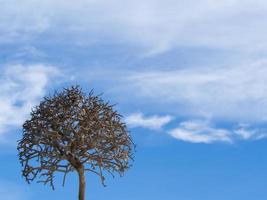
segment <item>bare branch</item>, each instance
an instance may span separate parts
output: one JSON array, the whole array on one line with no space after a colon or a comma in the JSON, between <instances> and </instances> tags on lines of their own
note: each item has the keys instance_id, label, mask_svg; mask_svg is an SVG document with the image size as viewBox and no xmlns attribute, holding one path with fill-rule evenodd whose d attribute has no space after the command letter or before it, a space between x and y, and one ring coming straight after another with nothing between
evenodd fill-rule
<instances>
[{"instance_id":1,"label":"bare branch","mask_svg":"<svg viewBox=\"0 0 267 200\"><path fill-rule=\"evenodd\" d=\"M91 172L99 176L102 184L104 185L105 171L113 176L117 173L122 176L127 169L132 165L130 163L133 159L133 151L135 147L125 124L122 120L122 116L114 109L114 105L110 105L102 100L100 95L94 95L93 89L88 95L84 94L79 86L73 86L69 88L64 88L62 92L57 92L52 96L45 97L43 101L41 101L39 105L32 109L31 118L23 123L23 137L18 143L19 158L23 168L22 173L28 183L36 179L41 183L48 184L54 189L54 182L55 172L63 173L63 181L62 185L64 186L67 174L75 170L80 172L82 170Z\"/></svg>"}]
</instances>

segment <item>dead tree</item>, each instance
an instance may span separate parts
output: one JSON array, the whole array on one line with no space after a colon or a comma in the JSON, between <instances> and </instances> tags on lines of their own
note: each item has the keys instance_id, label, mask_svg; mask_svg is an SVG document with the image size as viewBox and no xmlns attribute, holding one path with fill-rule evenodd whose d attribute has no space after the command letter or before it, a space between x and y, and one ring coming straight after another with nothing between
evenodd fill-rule
<instances>
[{"instance_id":1,"label":"dead tree","mask_svg":"<svg viewBox=\"0 0 267 200\"><path fill-rule=\"evenodd\" d=\"M113 105L103 101L100 95L96 95L91 91L88 95L84 94L79 86L72 86L45 98L39 105L32 109L31 118L23 124L23 138L18 142L19 160L23 167L22 174L28 183L36 179L40 182L50 185L54 191L54 181L55 173L60 172L64 174L63 185L64 187L66 176L69 172L77 171L79 179L79 200L85 200L85 172L92 172L98 175L103 185L104 185L106 171L113 176L117 173L122 176L126 170L130 167L133 159L133 153L134 145L124 122L122 122L122 116L115 111Z\"/></svg>"}]
</instances>

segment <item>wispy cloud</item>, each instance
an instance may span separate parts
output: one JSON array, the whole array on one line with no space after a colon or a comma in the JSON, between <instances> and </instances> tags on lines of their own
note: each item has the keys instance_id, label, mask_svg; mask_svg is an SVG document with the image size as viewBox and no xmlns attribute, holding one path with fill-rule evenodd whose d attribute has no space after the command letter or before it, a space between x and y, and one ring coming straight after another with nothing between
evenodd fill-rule
<instances>
[{"instance_id":1,"label":"wispy cloud","mask_svg":"<svg viewBox=\"0 0 267 200\"><path fill-rule=\"evenodd\" d=\"M246 140L258 140L263 139L267 137L267 132L266 130L262 130L259 128L251 128L249 124L239 124L238 128L237 128L233 131L239 139Z\"/></svg>"},{"instance_id":2,"label":"wispy cloud","mask_svg":"<svg viewBox=\"0 0 267 200\"><path fill-rule=\"evenodd\" d=\"M167 130L168 134L176 139L181 140L186 142L197 143L205 143L207 144L219 142L230 143L234 143L240 141L259 140L267 137L266 130L261 130L258 128L252 128L248 125L244 126L243 124L236 126L238 127L223 128L219 128L215 126L210 122L206 120L191 120L189 121L185 121L180 123L178 127L168 131Z\"/></svg>"},{"instance_id":3,"label":"wispy cloud","mask_svg":"<svg viewBox=\"0 0 267 200\"><path fill-rule=\"evenodd\" d=\"M45 90L52 78L59 77L60 75L59 71L56 67L41 65L16 65L8 66L4 67L0 76L0 91L1 89L0 98L0 141L3 141L5 137L4 137L8 132L12 128L20 126L28 115L32 108L37 102L40 98L44 96Z\"/></svg>"},{"instance_id":4,"label":"wispy cloud","mask_svg":"<svg viewBox=\"0 0 267 200\"><path fill-rule=\"evenodd\" d=\"M48 37L60 39L63 36L56 31L57 26L66 33L63 37L68 37L68 42L79 43L89 43L93 41L87 38L94 38L94 42L105 38L109 38L120 43L124 42L149 48L152 53L165 51L178 46L202 46L218 48L261 49L265 49L267 45L265 41L266 29L266 9L267 5L266 1L238 0L217 1L205 0L201 1L197 6L193 0L184 1L176 0L138 0L134 1L126 0L113 0L109 1L97 0L77 0L74 4L67 1L60 0L56 1L51 0L41 1L26 0L22 1L16 0L11 0L7 2L2 1L0 11L2 15L0 26L0 41L3 42L23 40L33 40L38 36L44 35Z\"/></svg>"},{"instance_id":5,"label":"wispy cloud","mask_svg":"<svg viewBox=\"0 0 267 200\"><path fill-rule=\"evenodd\" d=\"M158 130L160 129L164 134L164 132L174 138L185 142L210 144L213 143L226 143L230 144L235 143L239 141L253 141L263 139L267 137L266 129L254 128L247 124L239 124L233 127L226 127L222 128L217 126L208 120L191 120L183 121L179 123L178 127L173 128L169 128L163 127L175 120L171 115L162 116L154 115L145 117L142 113L134 113L125 118L126 122L129 127L133 128L138 127L146 129Z\"/></svg>"},{"instance_id":6,"label":"wispy cloud","mask_svg":"<svg viewBox=\"0 0 267 200\"><path fill-rule=\"evenodd\" d=\"M141 113L133 113L125 118L126 123L131 127L140 127L157 130L158 129L160 129L165 125L172 121L173 117L169 116L170 115L162 116L155 115L149 116L145 116Z\"/></svg>"},{"instance_id":7,"label":"wispy cloud","mask_svg":"<svg viewBox=\"0 0 267 200\"><path fill-rule=\"evenodd\" d=\"M158 71L153 70L134 73L127 76L118 91L131 91L132 98L136 97L146 99L151 102L162 103L167 106L174 108L178 111L183 108L183 112L176 113L194 117L202 117L221 118L234 121L238 123L247 121L254 122L259 122L264 120L267 115L267 87L266 83L267 77L267 60L260 60L258 61L245 63L236 65L211 67L213 66L199 68L195 67L180 70Z\"/></svg>"},{"instance_id":8,"label":"wispy cloud","mask_svg":"<svg viewBox=\"0 0 267 200\"><path fill-rule=\"evenodd\" d=\"M179 140L182 140L187 142L198 143L207 143L222 142L226 142L231 143L232 141L231 135L229 131L225 129L220 129L211 127L211 125L206 121L187 121L180 123L179 127L169 131L169 134L173 137Z\"/></svg>"}]
</instances>

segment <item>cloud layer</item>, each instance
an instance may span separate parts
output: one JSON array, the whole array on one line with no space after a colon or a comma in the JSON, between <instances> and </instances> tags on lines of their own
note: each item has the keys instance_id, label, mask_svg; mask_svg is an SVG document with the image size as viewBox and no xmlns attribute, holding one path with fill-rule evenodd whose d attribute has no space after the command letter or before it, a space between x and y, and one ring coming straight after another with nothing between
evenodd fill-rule
<instances>
[{"instance_id":1,"label":"cloud layer","mask_svg":"<svg viewBox=\"0 0 267 200\"><path fill-rule=\"evenodd\" d=\"M203 117L219 119L227 119L231 121L244 122L265 122L267 115L267 87L266 83L267 79L267 63L265 59L260 61L244 63L236 66L232 66L192 68L178 70L160 71L146 71L129 74L124 83L126 85L125 92L130 90L132 95L135 94L136 97L149 99L152 102L160 102L170 106L171 105L177 110L176 114L194 117ZM123 92L123 84L119 90ZM184 110L181 114L180 108Z\"/></svg>"},{"instance_id":2,"label":"cloud layer","mask_svg":"<svg viewBox=\"0 0 267 200\"><path fill-rule=\"evenodd\" d=\"M256 2L251 0L229 0L223 1L204 0L200 3L192 0L185 1L177 0L138 0L134 1L124 0L113 0L109 1L97 0L79 0L72 2L60 0L56 1L49 0L41 1L27 0L21 1L17 0L1 1L0 44L21 44L30 46L21 54L17 54L14 58L19 59L30 53L42 57L44 48L34 48L39 43L45 43L51 49L59 43L85 46L94 43L115 44L138 47L153 55L173 49L186 47L200 49L211 48L215 51L220 49L237 52L238 55L250 55L249 53L263 57L267 47L266 39L267 29L266 14L267 2L261 0ZM264 123L267 118L267 88L266 84L267 76L267 61L262 59L234 61L228 66L213 64L206 66L192 66L186 69L174 64L173 69L166 70L164 66L159 66L157 71L150 66L150 70L124 73L123 69L118 69L123 75L115 79L112 73L105 78L115 86L120 91L113 95L131 93L131 99L139 98L144 102L154 102L169 108L171 115L193 119L179 124L177 128L169 132L173 137L197 142L230 141L233 130L228 130L214 128L213 124L208 124L199 132L189 126L193 123L198 124L195 119L204 119L208 121L219 120L228 120L234 123ZM41 65L21 66L6 66L0 77L1 88L0 101L0 135L11 127L20 125L31 107L43 95L50 78L57 75L57 68ZM155 115L148 117L140 113L134 113L125 120L133 127L141 126L156 130L168 124L172 119L169 115L163 116ZM254 133L244 128L235 132L235 137L240 137L244 139L251 139ZM101 67L100 76L105 76ZM157 108L162 114L162 108ZM208 57L207 53L202 54Z\"/></svg>"},{"instance_id":3,"label":"cloud layer","mask_svg":"<svg viewBox=\"0 0 267 200\"><path fill-rule=\"evenodd\" d=\"M125 43L144 47L150 49L151 52L162 52L178 46L202 46L216 48L231 48L251 50L265 49L267 45L265 41L266 29L266 11L267 5L266 1L238 0L215 1L211 0L204 0L199 3L192 0L184 1L178 0L138 0L134 1L124 0L113 0L109 1L97 0L77 0L75 3L61 0L55 1L49 0L41 1L26 0L22 1L16 0L2 1L0 11L2 14L0 26L0 42L8 42L38 39L40 37L62 38L62 34L57 33L59 28L64 34L64 38L67 37L69 42L78 43L82 44L111 39L118 43Z\"/></svg>"}]
</instances>

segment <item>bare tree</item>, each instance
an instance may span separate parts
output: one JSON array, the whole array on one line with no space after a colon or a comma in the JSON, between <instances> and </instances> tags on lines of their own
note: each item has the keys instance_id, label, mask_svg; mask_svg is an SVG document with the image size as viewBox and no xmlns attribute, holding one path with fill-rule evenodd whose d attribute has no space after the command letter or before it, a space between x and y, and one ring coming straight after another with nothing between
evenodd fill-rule
<instances>
[{"instance_id":1,"label":"bare tree","mask_svg":"<svg viewBox=\"0 0 267 200\"><path fill-rule=\"evenodd\" d=\"M46 97L31 111L31 119L27 120L23 125L23 138L18 142L19 160L23 167L22 174L28 183L36 179L45 184L49 184L54 189L54 178L56 172L63 172L63 187L65 183L66 175L70 172L77 171L79 179L79 200L85 200L85 171L93 172L98 175L103 185L105 180L104 176L107 172L114 176L115 172L122 176L126 170L130 167L133 159L133 153L134 145L124 122L122 122L122 116L115 111L113 105L103 101L99 95L95 95L92 91L87 95L84 94L79 86L73 86L62 90L62 92L57 92L52 96Z\"/></svg>"}]
</instances>

